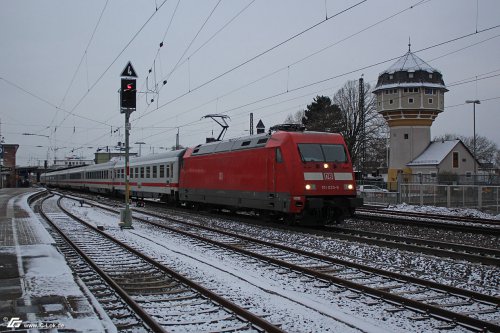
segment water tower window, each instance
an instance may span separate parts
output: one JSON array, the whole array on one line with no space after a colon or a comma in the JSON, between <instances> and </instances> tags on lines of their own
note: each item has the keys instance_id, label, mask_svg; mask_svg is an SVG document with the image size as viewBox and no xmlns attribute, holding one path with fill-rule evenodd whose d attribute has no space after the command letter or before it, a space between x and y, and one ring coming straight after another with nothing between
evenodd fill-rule
<instances>
[{"instance_id":1,"label":"water tower window","mask_svg":"<svg viewBox=\"0 0 500 333\"><path fill-rule=\"evenodd\" d=\"M409 134L405 133L404 135L404 139L406 140L409 139Z\"/></svg>"},{"instance_id":2,"label":"water tower window","mask_svg":"<svg viewBox=\"0 0 500 333\"><path fill-rule=\"evenodd\" d=\"M415 77L414 76L414 73L408 73L408 77L411 78Z\"/></svg>"},{"instance_id":3,"label":"water tower window","mask_svg":"<svg viewBox=\"0 0 500 333\"><path fill-rule=\"evenodd\" d=\"M428 99L429 104L432 104L433 103L433 99L431 98Z\"/></svg>"},{"instance_id":4,"label":"water tower window","mask_svg":"<svg viewBox=\"0 0 500 333\"><path fill-rule=\"evenodd\" d=\"M393 104L393 100L391 100L393 99L389 100L389 104Z\"/></svg>"},{"instance_id":5,"label":"water tower window","mask_svg":"<svg viewBox=\"0 0 500 333\"><path fill-rule=\"evenodd\" d=\"M413 98L409 98L408 101L409 104L413 104L414 103L414 99Z\"/></svg>"}]
</instances>

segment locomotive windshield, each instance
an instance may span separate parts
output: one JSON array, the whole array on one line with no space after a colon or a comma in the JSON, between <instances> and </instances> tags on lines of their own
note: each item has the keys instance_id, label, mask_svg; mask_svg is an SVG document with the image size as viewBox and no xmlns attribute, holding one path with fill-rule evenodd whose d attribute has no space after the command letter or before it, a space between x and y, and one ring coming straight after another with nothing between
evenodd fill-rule
<instances>
[{"instance_id":1,"label":"locomotive windshield","mask_svg":"<svg viewBox=\"0 0 500 333\"><path fill-rule=\"evenodd\" d=\"M340 162L344 163L347 162L347 155L343 145L335 144L298 144L299 151L303 162Z\"/></svg>"}]
</instances>

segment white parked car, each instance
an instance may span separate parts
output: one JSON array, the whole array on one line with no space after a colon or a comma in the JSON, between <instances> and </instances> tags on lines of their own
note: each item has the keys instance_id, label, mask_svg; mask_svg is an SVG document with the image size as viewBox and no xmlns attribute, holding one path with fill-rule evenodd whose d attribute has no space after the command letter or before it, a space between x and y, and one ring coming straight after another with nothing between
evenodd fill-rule
<instances>
[{"instance_id":1,"label":"white parked car","mask_svg":"<svg viewBox=\"0 0 500 333\"><path fill-rule=\"evenodd\" d=\"M374 185L359 185L361 186L357 186L357 192L377 192L379 193L384 192L388 192L388 190L386 189L384 189Z\"/></svg>"}]
</instances>

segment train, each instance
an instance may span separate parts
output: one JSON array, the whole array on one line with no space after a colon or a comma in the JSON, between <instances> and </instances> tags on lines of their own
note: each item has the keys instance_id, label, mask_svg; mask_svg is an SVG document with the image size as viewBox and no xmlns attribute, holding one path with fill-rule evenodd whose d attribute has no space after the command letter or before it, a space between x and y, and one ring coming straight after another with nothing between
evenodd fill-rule
<instances>
[{"instance_id":1,"label":"train","mask_svg":"<svg viewBox=\"0 0 500 333\"><path fill-rule=\"evenodd\" d=\"M308 131L290 126L283 126L266 133L221 141L211 142L184 149L142 157L131 158L129 165L129 195L136 200L150 198L173 204L178 204L190 207L227 209L233 211L249 211L290 224L315 225L328 225L340 223L343 219L354 214L356 208L363 204L362 199L357 197L355 181L351 159L344 140L340 134ZM123 160L113 160L106 163L48 172L41 175L41 184L50 187L73 189L113 195L124 195L126 187L125 178L125 164Z\"/></svg>"}]
</instances>

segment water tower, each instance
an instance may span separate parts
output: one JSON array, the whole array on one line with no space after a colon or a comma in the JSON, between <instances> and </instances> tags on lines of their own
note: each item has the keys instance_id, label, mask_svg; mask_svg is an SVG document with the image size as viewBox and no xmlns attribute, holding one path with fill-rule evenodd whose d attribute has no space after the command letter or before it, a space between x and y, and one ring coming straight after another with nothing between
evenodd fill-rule
<instances>
[{"instance_id":1,"label":"water tower","mask_svg":"<svg viewBox=\"0 0 500 333\"><path fill-rule=\"evenodd\" d=\"M390 129L390 147L388 171L388 178L389 186L397 181L399 173L411 174L411 170L406 165L422 153L429 145L431 141L430 129L434 120L444 109L444 93L448 91L443 80L442 74L417 56L410 50L386 70L379 74L378 81L373 93L377 95L377 110L386 120Z\"/></svg>"}]
</instances>

